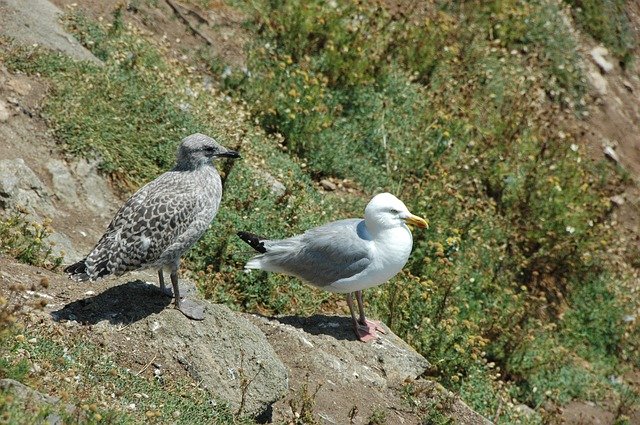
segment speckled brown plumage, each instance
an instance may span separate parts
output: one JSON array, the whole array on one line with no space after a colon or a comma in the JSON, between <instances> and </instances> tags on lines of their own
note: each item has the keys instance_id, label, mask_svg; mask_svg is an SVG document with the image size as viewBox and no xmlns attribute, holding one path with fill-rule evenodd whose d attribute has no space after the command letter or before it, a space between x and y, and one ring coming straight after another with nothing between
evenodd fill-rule
<instances>
[{"instance_id":1,"label":"speckled brown plumage","mask_svg":"<svg viewBox=\"0 0 640 425\"><path fill-rule=\"evenodd\" d=\"M176 166L141 188L121 207L112 220L105 233L87 257L65 269L71 278L77 281L91 281L110 275L118 276L128 271L150 268L158 269L161 286L164 290L163 268L171 269L172 283L182 255L202 236L215 216L221 201L222 189L220 177L211 159L218 156L237 157L237 153L218 144L213 138L200 134L194 134L183 139L178 150ZM176 305L180 304L179 294L176 293ZM173 288L177 293L177 282Z\"/></svg>"}]
</instances>

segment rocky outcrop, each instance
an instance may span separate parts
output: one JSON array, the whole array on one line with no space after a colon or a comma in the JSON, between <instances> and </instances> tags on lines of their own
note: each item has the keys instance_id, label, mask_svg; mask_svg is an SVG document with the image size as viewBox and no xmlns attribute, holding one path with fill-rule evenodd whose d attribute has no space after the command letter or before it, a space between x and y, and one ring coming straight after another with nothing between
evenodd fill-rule
<instances>
[{"instance_id":1,"label":"rocky outcrop","mask_svg":"<svg viewBox=\"0 0 640 425\"><path fill-rule=\"evenodd\" d=\"M355 339L349 317L316 315L309 317L291 316L287 317L269 318L253 315L245 315L264 332L269 342L288 369L291 376L290 393L274 406L274 420L284 422L299 415L295 410L303 398L313 403L314 412L323 424L369 424L378 412L385 412L386 423L401 423L406 424L423 423L429 413L408 407L406 395L415 391L417 403L446 404L442 413L458 424L491 424L486 419L472 410L457 397L440 386L420 377L430 366L429 362L384 325L386 333L373 342L366 344ZM447 403L433 402L442 399Z\"/></svg>"},{"instance_id":2,"label":"rocky outcrop","mask_svg":"<svg viewBox=\"0 0 640 425\"><path fill-rule=\"evenodd\" d=\"M62 11L47 0L0 0L0 34L11 37L24 44L41 44L51 49L60 51L76 59L90 61L96 63L102 63L94 55L82 46L68 33L64 30L59 22Z\"/></svg>"},{"instance_id":3,"label":"rocky outcrop","mask_svg":"<svg viewBox=\"0 0 640 425\"><path fill-rule=\"evenodd\" d=\"M182 369L211 393L214 400L228 404L235 413L269 420L272 404L283 397L288 390L288 372L260 329L245 318L237 315L226 307L201 300L206 306L204 321L186 320L184 316L172 307L172 299L161 293L157 285L140 280L126 281L122 285L105 282L93 285L89 296L79 296L76 300L52 311L51 315L54 320L69 326L92 326L101 340L109 341L109 347L145 364L151 359L157 376ZM195 288L185 280L180 293L194 295ZM86 285L68 284L71 290L87 290ZM126 332L121 331L124 324Z\"/></svg>"},{"instance_id":4,"label":"rocky outcrop","mask_svg":"<svg viewBox=\"0 0 640 425\"><path fill-rule=\"evenodd\" d=\"M205 319L201 322L190 321L172 307L172 299L161 293L151 274L136 273L123 278L81 283L74 282L57 273L14 262L0 255L0 297L13 283L29 287L34 281L47 280L48 286L24 293L26 305L36 305L40 298L49 302L44 311L37 310L26 314L32 326L46 326L58 335L82 335L82 340L100 348L110 360L128 375L154 380L179 382L192 381L194 387L203 388L210 394L212 403L225 403L234 412L256 417L259 422L300 423L300 409L310 411L318 424L366 424L377 415L384 415L388 424L423 424L436 410L458 424L489 424L486 420L471 409L457 396L422 377L429 362L390 331L368 345L354 339L348 317L316 315L307 318L294 316L273 318L235 312L226 307L199 300L206 306ZM195 289L185 278L181 291L193 299ZM115 399L116 408L129 405L131 399ZM34 358L29 360L42 364L41 360Z\"/></svg>"},{"instance_id":5,"label":"rocky outcrop","mask_svg":"<svg viewBox=\"0 0 640 425\"><path fill-rule=\"evenodd\" d=\"M98 167L98 161L89 161L82 159L70 162L57 158L52 158L46 162L45 167L51 175L53 191L57 199L69 206L76 205L80 201L90 211L96 214L102 214L106 217L110 217L116 200L109 185L104 177L99 174Z\"/></svg>"},{"instance_id":6,"label":"rocky outcrop","mask_svg":"<svg viewBox=\"0 0 640 425\"><path fill-rule=\"evenodd\" d=\"M262 332L254 324L242 317L235 314L225 306L208 303L205 321L190 321L186 324L183 316L175 311L165 313L148 323L153 342L168 352L172 353L176 360L185 366L194 379L199 382L218 399L229 404L234 411L267 420L271 419L271 406L288 392L288 372Z\"/></svg>"},{"instance_id":7,"label":"rocky outcrop","mask_svg":"<svg viewBox=\"0 0 640 425\"><path fill-rule=\"evenodd\" d=\"M360 384L374 388L383 388L393 387L414 379L421 375L430 365L426 359L393 333L383 323L386 333L369 345L357 340L352 330L350 319L342 316L328 316L316 315L309 317L294 316L270 319L250 314L249 318L261 328L275 348L288 362L306 366L332 385L343 385Z\"/></svg>"},{"instance_id":8,"label":"rocky outcrop","mask_svg":"<svg viewBox=\"0 0 640 425\"><path fill-rule=\"evenodd\" d=\"M5 117L0 116L0 196L0 214L26 213L29 221L41 223L49 218L54 232L47 239L54 244L53 253L64 258L65 264L79 260L101 235L119 202L106 179L99 174L97 161L90 162L84 159L67 159L57 146L51 134L36 114L46 92L45 86L35 79L22 75L10 73L0 65L0 104L5 106Z\"/></svg>"},{"instance_id":9,"label":"rocky outcrop","mask_svg":"<svg viewBox=\"0 0 640 425\"><path fill-rule=\"evenodd\" d=\"M6 159L0 160L0 209L8 209L13 210L20 209L24 209L34 216L43 213L49 215L53 215L55 210L51 202L51 194L35 173L27 166L22 158Z\"/></svg>"}]
</instances>

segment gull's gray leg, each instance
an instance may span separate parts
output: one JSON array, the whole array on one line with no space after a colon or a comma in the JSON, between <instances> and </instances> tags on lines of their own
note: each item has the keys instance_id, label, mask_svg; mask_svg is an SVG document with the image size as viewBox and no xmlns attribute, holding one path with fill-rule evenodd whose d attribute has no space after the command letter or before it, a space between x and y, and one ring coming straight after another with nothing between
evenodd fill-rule
<instances>
[{"instance_id":1,"label":"gull's gray leg","mask_svg":"<svg viewBox=\"0 0 640 425\"><path fill-rule=\"evenodd\" d=\"M171 289L166 287L164 279L163 271L164 270L160 269L158 271L158 275L160 287L161 290L166 296L173 297L173 293Z\"/></svg>"},{"instance_id":2,"label":"gull's gray leg","mask_svg":"<svg viewBox=\"0 0 640 425\"><path fill-rule=\"evenodd\" d=\"M180 311L187 317L194 320L204 320L204 307L196 303L196 302L185 299L181 299L179 292L178 280L177 271L173 270L170 275L173 288L174 297L175 301L175 307Z\"/></svg>"}]
</instances>

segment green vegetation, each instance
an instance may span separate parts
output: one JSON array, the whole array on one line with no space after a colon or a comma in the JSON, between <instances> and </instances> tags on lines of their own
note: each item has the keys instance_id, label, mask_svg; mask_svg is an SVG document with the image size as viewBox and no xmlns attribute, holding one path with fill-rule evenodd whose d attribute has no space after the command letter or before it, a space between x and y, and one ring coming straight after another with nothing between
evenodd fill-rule
<instances>
[{"instance_id":1,"label":"green vegetation","mask_svg":"<svg viewBox=\"0 0 640 425\"><path fill-rule=\"evenodd\" d=\"M62 258L54 254L51 245L46 239L51 232L49 220L45 220L43 224L30 221L25 212L18 212L11 215L4 216L0 215L0 253L5 253L14 257L20 261L29 264L55 269L61 264Z\"/></svg>"},{"instance_id":2,"label":"green vegetation","mask_svg":"<svg viewBox=\"0 0 640 425\"><path fill-rule=\"evenodd\" d=\"M612 388L607 378L639 347L623 340L628 328L623 321L626 300L615 292L619 276L610 270L600 252L609 242L605 223L610 208L608 186L618 178L605 165L590 165L573 137L556 124L556 115L580 112L586 87L576 52L576 42L562 18L561 4L553 1L485 2L470 9L445 3L420 13L394 14L380 4L309 2L260 2L252 18L261 38L249 49L251 78L235 75L227 80L227 89L244 97L266 131L283 135L287 149L308 164L313 176L355 177L367 194L383 188L397 193L412 210L423 212L431 221L434 232L416 234L414 252L406 273L395 283L370 292L371 304L395 331L435 362L437 375L448 388L458 391L480 411L490 414L511 397L537 407L547 400L563 403L574 397L589 399L584 382L601 391ZM587 304L586 299L607 299L610 306ZM584 369L583 362L594 362L592 370ZM513 418L507 408L501 419ZM263 303L274 309L268 298Z\"/></svg>"},{"instance_id":3,"label":"green vegetation","mask_svg":"<svg viewBox=\"0 0 640 425\"><path fill-rule=\"evenodd\" d=\"M633 51L637 46L637 40L634 40L628 15L626 5L624 0L565 0L565 2L572 6L575 17L580 26L596 40L604 44L620 61L624 65L628 64L633 58Z\"/></svg>"},{"instance_id":4,"label":"green vegetation","mask_svg":"<svg viewBox=\"0 0 640 425\"><path fill-rule=\"evenodd\" d=\"M76 14L67 21L82 42L105 62L104 67L76 63L39 49L5 46L2 59L10 68L40 74L51 81L52 91L44 113L66 153L99 156L103 169L124 189L136 187L171 166L177 140L195 131L218 135L222 143L241 150L244 160L219 166L225 173L225 198L211 230L191 252L187 262L208 298L248 311L304 314L332 306L332 297L289 278L271 274L240 272L248 250L233 234L242 229L274 237L289 235L329 220L359 215L371 194L384 189L397 194L413 211L430 219L431 231L415 232L414 251L406 270L392 282L365 293L371 310L433 363L433 377L482 413L504 424L523 419L512 405L524 402L535 409L548 402L563 404L574 398L599 401L608 393L626 407L637 399L626 385L610 380L630 367L640 367L640 332L636 323L623 319L639 305L627 288L629 277L612 264L605 249L616 242L609 233L609 197L621 178L610 165L590 163L575 136L557 118L576 119L583 107L586 87L573 34L562 18L564 5L555 0L496 0L476 4L433 2L420 9L393 12L379 2L255 1L246 11L256 41L248 50L248 73L238 71L222 78L221 87L212 87L191 65L170 58L166 46L148 41L116 13L112 23L97 25ZM355 180L357 194L319 194L312 180L327 176ZM273 178L285 185L284 194L271 190ZM606 30L623 47L626 35ZM225 95L247 102L246 109L226 100ZM446 416L437 414L434 421L446 424ZM210 71L220 72L219 62Z\"/></svg>"}]
</instances>

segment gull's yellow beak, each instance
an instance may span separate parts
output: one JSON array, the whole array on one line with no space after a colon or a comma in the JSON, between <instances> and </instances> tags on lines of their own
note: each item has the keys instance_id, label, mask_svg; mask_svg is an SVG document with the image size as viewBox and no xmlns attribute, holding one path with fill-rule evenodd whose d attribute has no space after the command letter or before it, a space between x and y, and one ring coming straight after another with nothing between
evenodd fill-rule
<instances>
[{"instance_id":1,"label":"gull's yellow beak","mask_svg":"<svg viewBox=\"0 0 640 425\"><path fill-rule=\"evenodd\" d=\"M427 220L424 219L418 216L411 214L410 216L404 219L407 224L415 225L416 227L421 228L429 228L429 224L428 224Z\"/></svg>"}]
</instances>

